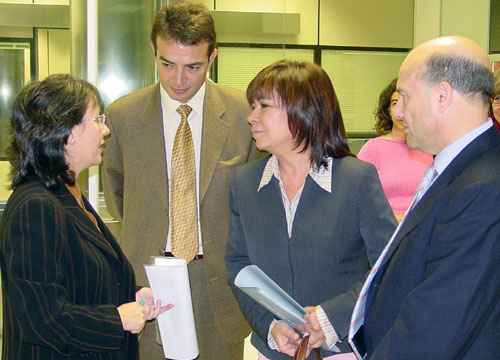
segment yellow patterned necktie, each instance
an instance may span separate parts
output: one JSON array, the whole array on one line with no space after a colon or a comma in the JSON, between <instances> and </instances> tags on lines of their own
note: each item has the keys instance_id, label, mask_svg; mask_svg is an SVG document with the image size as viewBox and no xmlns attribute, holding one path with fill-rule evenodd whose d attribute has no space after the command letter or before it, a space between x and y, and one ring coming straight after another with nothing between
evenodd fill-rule
<instances>
[{"instance_id":1,"label":"yellow patterned necktie","mask_svg":"<svg viewBox=\"0 0 500 360\"><path fill-rule=\"evenodd\" d=\"M182 258L186 259L188 263L198 254L198 226L195 161L194 145L190 128L187 119L192 109L187 105L182 105L178 107L177 111L181 116L181 121L176 133L173 148L171 169L172 173L170 198L171 218L171 251L176 258Z\"/></svg>"}]
</instances>

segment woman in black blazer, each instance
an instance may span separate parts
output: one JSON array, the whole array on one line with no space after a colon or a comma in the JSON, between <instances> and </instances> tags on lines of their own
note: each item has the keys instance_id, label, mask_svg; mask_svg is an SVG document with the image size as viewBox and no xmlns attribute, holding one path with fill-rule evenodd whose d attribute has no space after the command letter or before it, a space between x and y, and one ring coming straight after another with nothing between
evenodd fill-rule
<instances>
[{"instance_id":1,"label":"woman in black blazer","mask_svg":"<svg viewBox=\"0 0 500 360\"><path fill-rule=\"evenodd\" d=\"M113 236L81 192L75 180L81 172L91 166L100 164L104 142L103 137L109 134L104 117L99 114L101 100L96 88L84 80L76 80L69 75L52 75L42 81L34 81L27 85L16 98L12 108L9 156L12 167L12 194L9 199L0 223L0 258L3 292L3 359L71 359L84 357L88 359L138 359L137 333L143 328L145 321L154 318L171 307L155 303L149 288L143 288L136 292L133 270Z\"/></svg>"},{"instance_id":2,"label":"woman in black blazer","mask_svg":"<svg viewBox=\"0 0 500 360\"><path fill-rule=\"evenodd\" d=\"M295 353L299 343L299 331L306 331L310 334L309 345L314 348L322 346L321 355L325 358L355 359L346 340L352 311L365 276L374 263L395 229L396 221L382 190L375 168L370 164L357 160L349 149L338 101L328 75L318 65L283 60L266 67L252 81L247 90L247 98L253 109L248 118L257 147L272 154L269 158L248 164L234 171L232 178L230 197L231 218L226 257L229 281L244 313L253 329L252 342L260 352L259 359L287 359ZM235 286L234 280L239 271L248 264L256 264L306 309L307 325L294 329L282 322Z\"/></svg>"}]
</instances>

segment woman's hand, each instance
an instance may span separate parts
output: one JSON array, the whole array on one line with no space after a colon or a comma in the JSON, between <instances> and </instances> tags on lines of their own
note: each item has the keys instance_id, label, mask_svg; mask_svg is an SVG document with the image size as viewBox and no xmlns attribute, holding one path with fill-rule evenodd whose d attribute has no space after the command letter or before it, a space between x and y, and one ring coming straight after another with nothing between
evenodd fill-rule
<instances>
[{"instance_id":1,"label":"woman's hand","mask_svg":"<svg viewBox=\"0 0 500 360\"><path fill-rule=\"evenodd\" d=\"M149 311L146 317L146 320L151 320L157 318L157 316L166 311L174 307L174 304L168 304L164 306L161 306L161 302L162 301L158 300L155 307L154 298L151 289L148 287L144 287L136 292L136 302L141 303L145 306L149 306Z\"/></svg>"},{"instance_id":2,"label":"woman's hand","mask_svg":"<svg viewBox=\"0 0 500 360\"><path fill-rule=\"evenodd\" d=\"M295 328L299 331L304 332L310 334L309 343L310 348L317 348L321 346L326 339L322 329L320 325L315 311L315 307L309 306L304 308L308 313L303 316L303 318L307 323L303 325L296 325Z\"/></svg>"},{"instance_id":3,"label":"woman's hand","mask_svg":"<svg viewBox=\"0 0 500 360\"><path fill-rule=\"evenodd\" d=\"M130 302L122 305L117 308L122 322L122 325L125 331L129 331L134 334L140 333L145 324L146 318L150 311L150 306L146 305L142 305L138 302Z\"/></svg>"},{"instance_id":4,"label":"woman's hand","mask_svg":"<svg viewBox=\"0 0 500 360\"><path fill-rule=\"evenodd\" d=\"M290 326L284 323L278 322L273 327L271 333L277 345L278 345L279 351L292 357L293 357L301 341L299 334L294 331Z\"/></svg>"}]
</instances>

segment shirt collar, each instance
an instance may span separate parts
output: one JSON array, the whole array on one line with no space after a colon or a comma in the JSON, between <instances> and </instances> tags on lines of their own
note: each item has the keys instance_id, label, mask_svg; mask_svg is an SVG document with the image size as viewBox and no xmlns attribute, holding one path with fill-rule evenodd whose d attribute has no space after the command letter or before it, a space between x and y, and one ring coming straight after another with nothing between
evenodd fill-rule
<instances>
[{"instance_id":1,"label":"shirt collar","mask_svg":"<svg viewBox=\"0 0 500 360\"><path fill-rule=\"evenodd\" d=\"M330 156L327 161L328 170L325 166L321 166L317 171L315 167L311 167L308 173L315 182L324 190L331 193L331 178L332 174L331 169L333 160ZM281 181L279 174L279 163L278 158L274 155L272 155L267 162L263 172L259 186L257 190L259 192L261 188L267 185L271 180L273 176L278 180Z\"/></svg>"},{"instance_id":2,"label":"shirt collar","mask_svg":"<svg viewBox=\"0 0 500 360\"><path fill-rule=\"evenodd\" d=\"M475 128L464 135L447 146L440 152L436 156L434 160L435 165L438 175L442 173L446 168L461 151L469 144L475 139L491 127L493 124L491 119L487 119L489 120Z\"/></svg>"},{"instance_id":3,"label":"shirt collar","mask_svg":"<svg viewBox=\"0 0 500 360\"><path fill-rule=\"evenodd\" d=\"M174 114L179 106L184 104L180 102L171 98L163 87L160 82L160 90L161 100L163 107L164 112L168 119ZM205 86L206 82L205 81L198 91L186 104L192 108L194 112L202 116L203 112L203 103L205 95Z\"/></svg>"},{"instance_id":4,"label":"shirt collar","mask_svg":"<svg viewBox=\"0 0 500 360\"><path fill-rule=\"evenodd\" d=\"M64 184L69 191L73 196L79 205L84 209L85 209L84 202L83 202L81 190L77 182L75 181L74 185L71 186L66 183L64 183Z\"/></svg>"}]
</instances>

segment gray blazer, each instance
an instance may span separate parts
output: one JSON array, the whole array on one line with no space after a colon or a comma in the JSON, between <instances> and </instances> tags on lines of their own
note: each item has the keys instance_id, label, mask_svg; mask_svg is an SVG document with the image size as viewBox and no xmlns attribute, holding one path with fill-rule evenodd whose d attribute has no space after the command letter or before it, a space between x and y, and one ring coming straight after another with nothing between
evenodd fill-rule
<instances>
[{"instance_id":1,"label":"gray blazer","mask_svg":"<svg viewBox=\"0 0 500 360\"><path fill-rule=\"evenodd\" d=\"M106 113L111 134L106 143L102 173L103 183L108 209L114 217L122 222L123 226L119 242L135 270L138 284L148 284L143 265L150 262L150 256L158 255L159 249L165 247L169 225L168 184L159 84L129 94L108 106ZM220 331L228 344L241 342L250 331L226 282L226 271L223 260L229 220L228 198L231 172L234 166L245 163L256 155L246 117L250 111L243 92L218 85L207 80L204 107L202 137L200 181L200 216L205 270L209 287L212 308Z\"/></svg>"},{"instance_id":2,"label":"gray blazer","mask_svg":"<svg viewBox=\"0 0 500 360\"><path fill-rule=\"evenodd\" d=\"M365 276L378 257L396 227L396 221L382 189L376 170L372 165L351 157L333 160L332 170L332 193L327 193L307 175L302 195L295 215L292 236L288 237L285 213L277 178L273 177L270 183L257 191L267 159L252 163L236 170L233 175L230 197L231 217L226 259L229 281L244 313L254 330L251 341L259 351L270 359L289 359L285 355L269 349L266 340L269 327L275 316L234 286L234 279L240 269L249 264L256 264L289 294L303 306L321 305L340 338L345 339L348 333L352 311ZM344 352L351 351L346 340L337 346ZM323 357L333 354L322 350Z\"/></svg>"}]
</instances>

